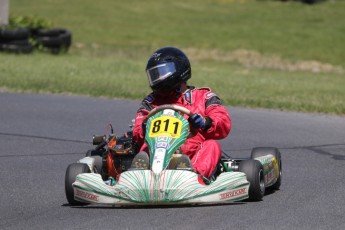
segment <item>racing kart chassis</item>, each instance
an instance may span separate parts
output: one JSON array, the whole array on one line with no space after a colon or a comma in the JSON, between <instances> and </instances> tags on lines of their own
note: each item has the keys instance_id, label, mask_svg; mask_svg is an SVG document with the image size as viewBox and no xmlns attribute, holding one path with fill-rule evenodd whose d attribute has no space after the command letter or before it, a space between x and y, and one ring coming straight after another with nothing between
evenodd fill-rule
<instances>
[{"instance_id":1,"label":"racing kart chassis","mask_svg":"<svg viewBox=\"0 0 345 230\"><path fill-rule=\"evenodd\" d=\"M154 122L156 129L160 119L173 119L175 125L179 123L182 127L176 136L165 133L154 134L149 127L145 137L151 152L150 169L131 168L131 162L138 151L138 146L132 141L132 133L128 132L118 139L114 134L107 136L95 136L92 143L98 147L87 152L85 157L81 159L76 163L69 165L66 171L65 184L66 197L70 205L101 204L117 206L134 205L157 205L200 204L219 203L249 199L257 201L263 198L266 188L277 190L280 186L282 173L281 160L281 154L277 148L267 147L253 148L250 158L239 158L223 157L220 162L212 177L207 180L189 168L170 168L169 163L172 158L182 154L176 154L177 147L183 144L189 130L189 124L176 110L185 113L190 112L169 105L152 112L151 116L148 120L148 127ZM157 142L164 140L169 142L164 150L157 148Z\"/></svg>"}]
</instances>

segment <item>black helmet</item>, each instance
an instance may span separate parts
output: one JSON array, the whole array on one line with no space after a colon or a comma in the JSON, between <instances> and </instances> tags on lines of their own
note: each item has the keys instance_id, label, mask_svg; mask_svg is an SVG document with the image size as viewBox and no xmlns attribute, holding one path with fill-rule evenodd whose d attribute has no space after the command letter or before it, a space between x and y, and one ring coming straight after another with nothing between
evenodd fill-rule
<instances>
[{"instance_id":1,"label":"black helmet","mask_svg":"<svg viewBox=\"0 0 345 230\"><path fill-rule=\"evenodd\" d=\"M185 82L191 78L191 68L190 63L187 56L183 52L177 48L173 47L165 47L159 49L152 55L148 61L146 68L146 72L148 77L149 84L153 91L171 91L179 88L181 82Z\"/></svg>"}]
</instances>

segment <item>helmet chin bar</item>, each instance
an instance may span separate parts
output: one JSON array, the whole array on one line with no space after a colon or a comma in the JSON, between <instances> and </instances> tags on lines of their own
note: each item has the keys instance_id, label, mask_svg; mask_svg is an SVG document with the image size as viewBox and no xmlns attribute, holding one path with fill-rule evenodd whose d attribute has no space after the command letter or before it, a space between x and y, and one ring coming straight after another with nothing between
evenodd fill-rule
<instances>
[{"instance_id":1,"label":"helmet chin bar","mask_svg":"<svg viewBox=\"0 0 345 230\"><path fill-rule=\"evenodd\" d=\"M177 92L176 90L166 91L162 90L164 91L158 90L153 91L155 92L155 94L161 97L171 97L175 96Z\"/></svg>"},{"instance_id":2,"label":"helmet chin bar","mask_svg":"<svg viewBox=\"0 0 345 230\"><path fill-rule=\"evenodd\" d=\"M175 88L176 89L167 90L163 90L165 89L161 90L159 89L153 90L155 93L156 94L163 97L170 97L181 94L182 93L187 89L184 89L183 85L182 84L186 83L184 82L183 82L179 84L180 85Z\"/></svg>"}]
</instances>

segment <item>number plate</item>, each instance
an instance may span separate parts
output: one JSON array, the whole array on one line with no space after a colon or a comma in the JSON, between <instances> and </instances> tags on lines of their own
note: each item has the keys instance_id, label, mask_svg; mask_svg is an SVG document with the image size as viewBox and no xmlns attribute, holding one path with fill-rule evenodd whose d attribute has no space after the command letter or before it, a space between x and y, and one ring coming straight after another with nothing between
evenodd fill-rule
<instances>
[{"instance_id":1,"label":"number plate","mask_svg":"<svg viewBox=\"0 0 345 230\"><path fill-rule=\"evenodd\" d=\"M182 130L182 121L174 117L168 116L162 116L154 119L151 123L149 133L149 137L165 136L169 136L173 138L179 138L181 134Z\"/></svg>"}]
</instances>

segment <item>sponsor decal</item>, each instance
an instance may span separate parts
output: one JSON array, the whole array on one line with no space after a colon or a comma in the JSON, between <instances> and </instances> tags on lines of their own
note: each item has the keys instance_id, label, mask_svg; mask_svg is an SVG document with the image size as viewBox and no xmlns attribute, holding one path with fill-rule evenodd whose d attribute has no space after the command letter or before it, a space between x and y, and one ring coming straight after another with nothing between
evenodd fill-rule
<instances>
[{"instance_id":1,"label":"sponsor decal","mask_svg":"<svg viewBox=\"0 0 345 230\"><path fill-rule=\"evenodd\" d=\"M159 56L163 53L154 53L152 56L152 58L156 58L161 57Z\"/></svg>"},{"instance_id":2,"label":"sponsor decal","mask_svg":"<svg viewBox=\"0 0 345 230\"><path fill-rule=\"evenodd\" d=\"M272 170L265 176L266 178L266 183L267 183L271 182L274 178L274 173L273 175L274 171Z\"/></svg>"},{"instance_id":3,"label":"sponsor decal","mask_svg":"<svg viewBox=\"0 0 345 230\"><path fill-rule=\"evenodd\" d=\"M167 141L168 139L168 137L166 136L159 136L158 139L158 141Z\"/></svg>"},{"instance_id":4,"label":"sponsor decal","mask_svg":"<svg viewBox=\"0 0 345 230\"><path fill-rule=\"evenodd\" d=\"M185 101L189 104L192 104L192 97L191 90L188 90L184 95L184 97Z\"/></svg>"},{"instance_id":5,"label":"sponsor decal","mask_svg":"<svg viewBox=\"0 0 345 230\"><path fill-rule=\"evenodd\" d=\"M190 68L189 68L181 74L181 77L185 77L183 76L186 75L190 70Z\"/></svg>"},{"instance_id":6,"label":"sponsor decal","mask_svg":"<svg viewBox=\"0 0 345 230\"><path fill-rule=\"evenodd\" d=\"M224 193L219 195L220 196L220 200L228 199L232 197L240 196L241 195L246 194L246 188L240 188L238 189Z\"/></svg>"},{"instance_id":7,"label":"sponsor decal","mask_svg":"<svg viewBox=\"0 0 345 230\"><path fill-rule=\"evenodd\" d=\"M144 100L150 103L152 103L154 101L154 97L152 95L148 95Z\"/></svg>"},{"instance_id":8,"label":"sponsor decal","mask_svg":"<svg viewBox=\"0 0 345 230\"><path fill-rule=\"evenodd\" d=\"M210 97L216 96L216 94L212 92L210 92L206 94L205 95L206 100L212 98Z\"/></svg>"},{"instance_id":9,"label":"sponsor decal","mask_svg":"<svg viewBox=\"0 0 345 230\"><path fill-rule=\"evenodd\" d=\"M273 161L273 165L275 173L274 173L276 178L280 177L279 176L279 167L278 162L276 158L274 158Z\"/></svg>"},{"instance_id":10,"label":"sponsor decal","mask_svg":"<svg viewBox=\"0 0 345 230\"><path fill-rule=\"evenodd\" d=\"M176 117L174 115L174 111L172 110L164 110L163 114L167 116L171 116Z\"/></svg>"},{"instance_id":11,"label":"sponsor decal","mask_svg":"<svg viewBox=\"0 0 345 230\"><path fill-rule=\"evenodd\" d=\"M99 196L92 194L89 193L84 191L77 190L76 196L84 198L88 200L98 201L98 198Z\"/></svg>"},{"instance_id":12,"label":"sponsor decal","mask_svg":"<svg viewBox=\"0 0 345 230\"><path fill-rule=\"evenodd\" d=\"M157 142L156 144L156 148L166 148L168 144L169 143L163 142Z\"/></svg>"}]
</instances>

